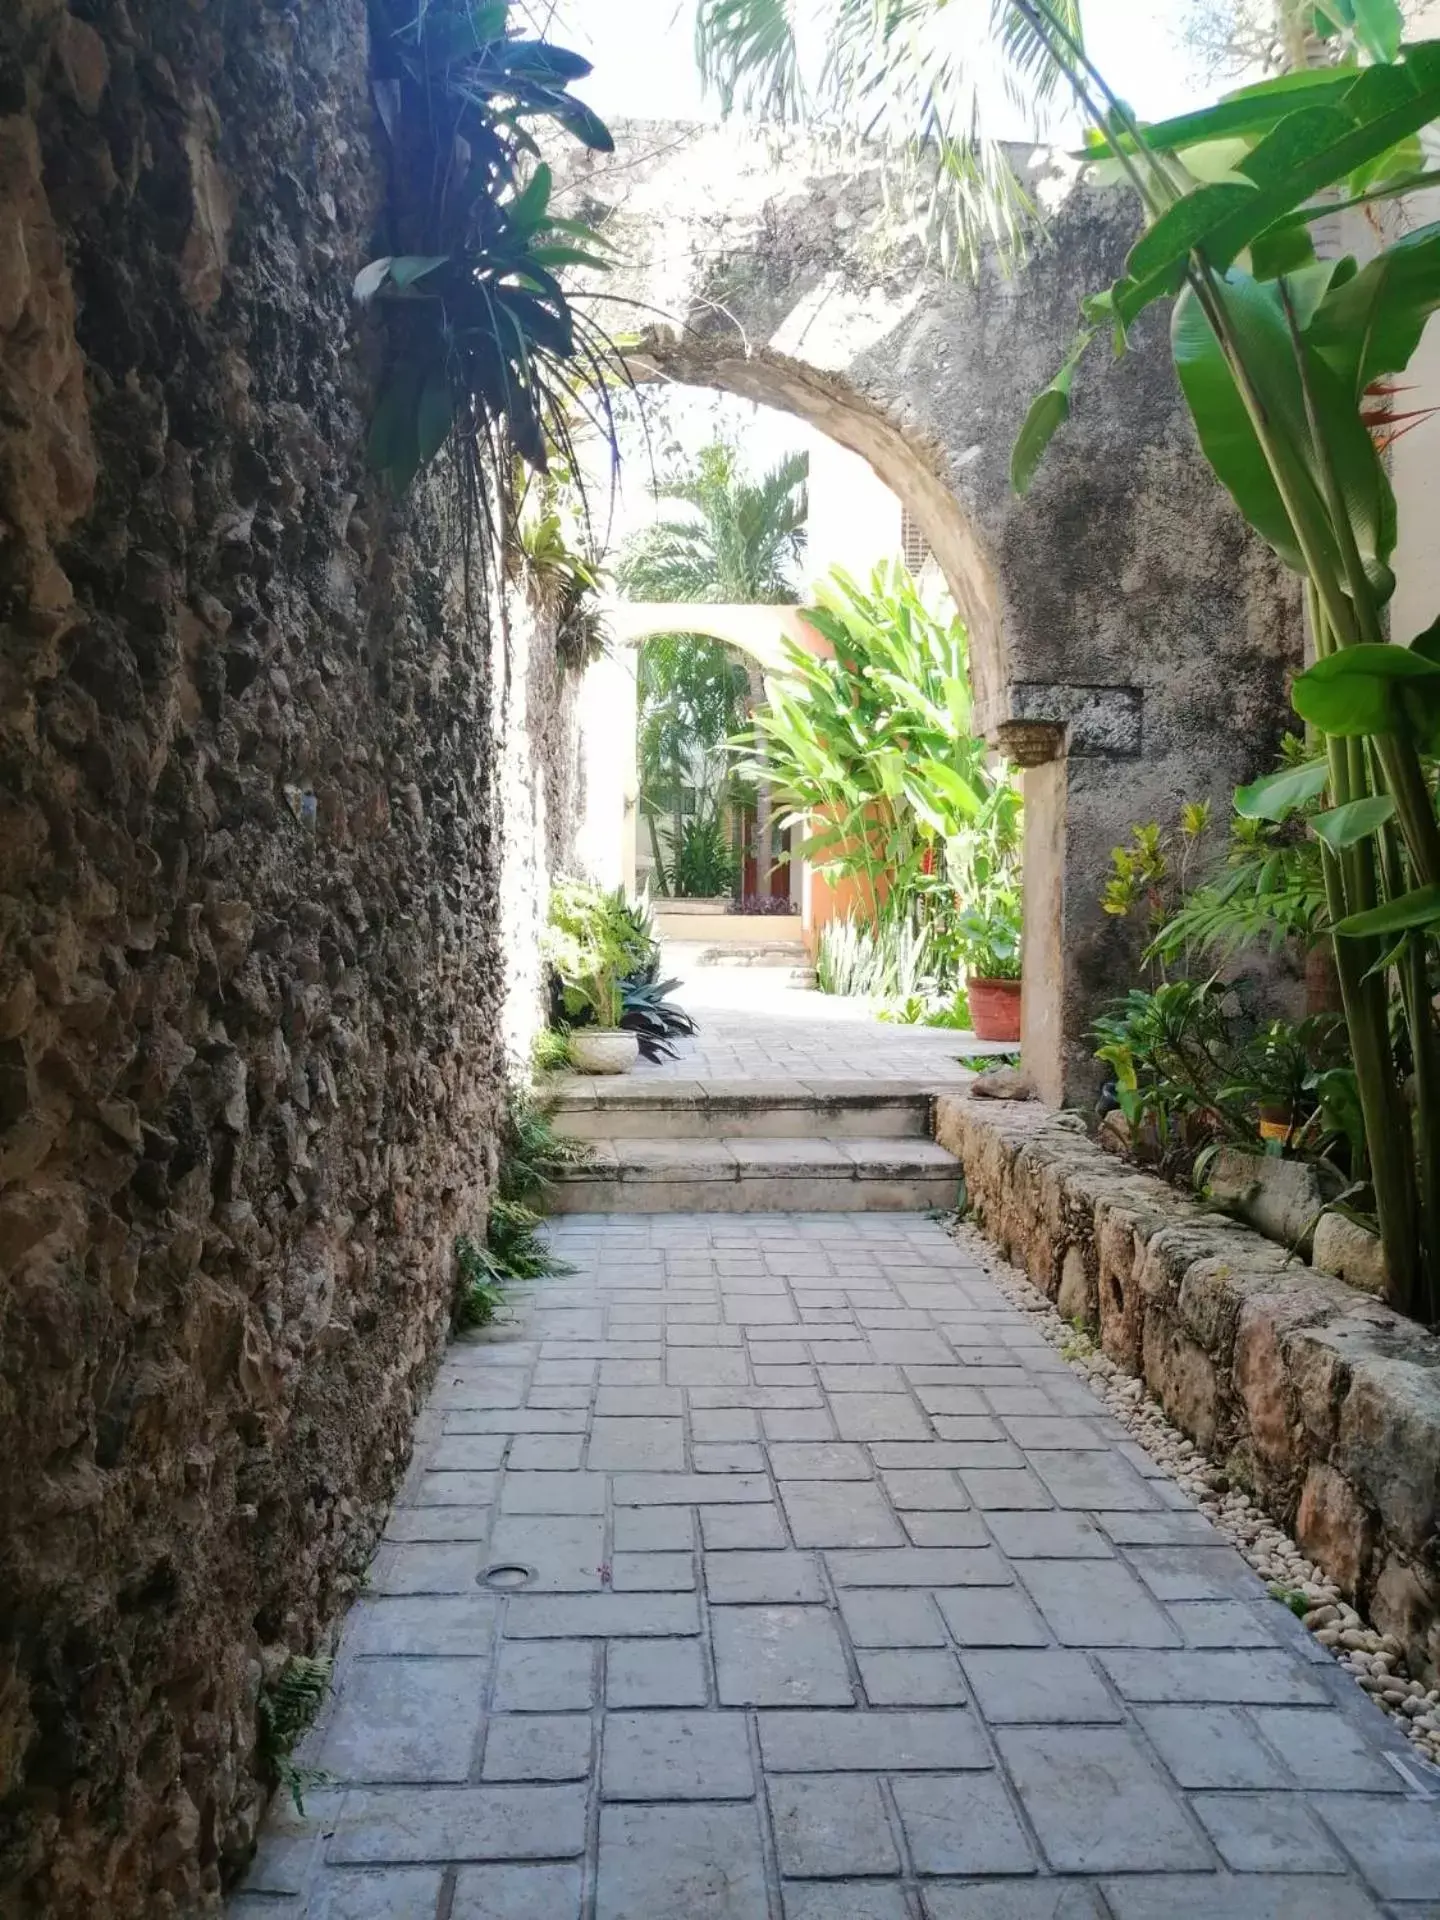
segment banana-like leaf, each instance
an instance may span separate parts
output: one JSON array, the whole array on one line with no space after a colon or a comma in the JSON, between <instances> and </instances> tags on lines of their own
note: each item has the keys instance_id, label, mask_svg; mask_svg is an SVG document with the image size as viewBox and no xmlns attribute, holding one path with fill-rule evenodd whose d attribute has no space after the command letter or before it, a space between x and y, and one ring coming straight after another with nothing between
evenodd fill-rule
<instances>
[{"instance_id":1,"label":"banana-like leaf","mask_svg":"<svg viewBox=\"0 0 1440 1920\"><path fill-rule=\"evenodd\" d=\"M1307 338L1357 398L1380 376L1405 370L1417 347L1430 314L1440 305L1440 222L1417 229L1392 244L1360 271L1329 290L1307 327Z\"/></svg>"},{"instance_id":2,"label":"banana-like leaf","mask_svg":"<svg viewBox=\"0 0 1440 1920\"><path fill-rule=\"evenodd\" d=\"M1348 938L1377 937L1440 925L1440 884L1432 884L1405 894L1374 908L1346 917L1336 924L1335 931Z\"/></svg>"},{"instance_id":3,"label":"banana-like leaf","mask_svg":"<svg viewBox=\"0 0 1440 1920\"><path fill-rule=\"evenodd\" d=\"M1389 794L1364 796L1313 817L1309 824L1317 835L1333 852L1338 853L1377 832L1395 814L1395 802Z\"/></svg>"},{"instance_id":4,"label":"banana-like leaf","mask_svg":"<svg viewBox=\"0 0 1440 1920\"><path fill-rule=\"evenodd\" d=\"M1154 150L1175 152L1183 157L1185 150L1223 139L1263 135L1300 106L1344 93L1354 80L1354 69L1324 67L1288 74L1232 91L1214 105L1143 127L1145 142ZM1086 139L1085 158L1097 159L1115 154L1112 141L1091 133ZM1122 135L1118 143L1122 150L1134 151L1134 139Z\"/></svg>"},{"instance_id":5,"label":"banana-like leaf","mask_svg":"<svg viewBox=\"0 0 1440 1920\"><path fill-rule=\"evenodd\" d=\"M1172 349L1177 370L1207 458L1252 525L1294 571L1307 572L1296 530L1223 351L1192 289L1184 290L1172 315ZM1311 527L1328 528L1328 511L1298 366L1279 289L1233 270L1215 288L1255 388L1264 394L1269 428L1290 487ZM1374 445L1350 393L1319 356L1312 356L1309 373L1319 419L1365 570L1382 602L1394 588L1388 562L1397 536L1394 496ZM1330 555L1340 572L1341 558L1337 544Z\"/></svg>"},{"instance_id":6,"label":"banana-like leaf","mask_svg":"<svg viewBox=\"0 0 1440 1920\"><path fill-rule=\"evenodd\" d=\"M1094 337L1095 329L1087 327L1078 335L1057 375L1032 403L1013 448L1011 458L1011 485L1018 495L1027 493L1044 452L1054 434L1069 416L1071 387L1075 371Z\"/></svg>"},{"instance_id":7,"label":"banana-like leaf","mask_svg":"<svg viewBox=\"0 0 1440 1920\"><path fill-rule=\"evenodd\" d=\"M1236 790L1234 797L1235 812L1242 817L1283 822L1300 807L1317 798L1325 791L1329 776L1328 767L1322 759L1293 767L1287 767Z\"/></svg>"},{"instance_id":8,"label":"banana-like leaf","mask_svg":"<svg viewBox=\"0 0 1440 1920\"><path fill-rule=\"evenodd\" d=\"M1352 737L1409 730L1414 715L1422 715L1440 704L1440 666L1409 649L1391 644L1349 646L1321 659L1292 683L1292 700L1297 713L1327 734Z\"/></svg>"}]
</instances>

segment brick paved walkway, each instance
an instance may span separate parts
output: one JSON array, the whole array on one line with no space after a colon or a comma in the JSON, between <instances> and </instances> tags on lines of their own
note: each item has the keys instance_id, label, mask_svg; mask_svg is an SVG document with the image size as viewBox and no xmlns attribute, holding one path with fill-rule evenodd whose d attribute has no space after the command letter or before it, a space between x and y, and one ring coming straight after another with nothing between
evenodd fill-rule
<instances>
[{"instance_id":1,"label":"brick paved walkway","mask_svg":"<svg viewBox=\"0 0 1440 1920\"><path fill-rule=\"evenodd\" d=\"M414 1469L345 1637L334 1699L306 1755L335 1778L303 1823L278 1801L234 1920L933 1920L1336 1920L1440 1913L1440 1812L1386 1721L1116 1427L1055 1352L936 1225L913 1216L575 1217L553 1235L578 1272L539 1291L530 1321L502 1339L454 1346L422 1423ZM521 1590L486 1588L484 1571L508 1563L530 1570Z\"/></svg>"}]
</instances>

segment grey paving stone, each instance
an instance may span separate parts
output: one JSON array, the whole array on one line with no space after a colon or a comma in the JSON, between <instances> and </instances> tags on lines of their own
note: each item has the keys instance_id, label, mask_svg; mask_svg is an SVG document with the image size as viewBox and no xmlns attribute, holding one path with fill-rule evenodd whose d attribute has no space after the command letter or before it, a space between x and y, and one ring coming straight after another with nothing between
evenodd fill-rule
<instances>
[{"instance_id":1,"label":"grey paving stone","mask_svg":"<svg viewBox=\"0 0 1440 1920\"><path fill-rule=\"evenodd\" d=\"M346 1650L361 1654L482 1656L490 1649L498 1614L498 1603L491 1595L473 1592L464 1595L376 1598L361 1597L346 1621Z\"/></svg>"},{"instance_id":2,"label":"grey paving stone","mask_svg":"<svg viewBox=\"0 0 1440 1920\"><path fill-rule=\"evenodd\" d=\"M608 1707L704 1706L708 1693L703 1647L698 1639L621 1641L610 1642L606 1658L606 1699Z\"/></svg>"},{"instance_id":3,"label":"grey paving stone","mask_svg":"<svg viewBox=\"0 0 1440 1920\"><path fill-rule=\"evenodd\" d=\"M486 1662L444 1658L364 1658L350 1665L321 1748L319 1765L338 1782L464 1782L481 1725Z\"/></svg>"},{"instance_id":4,"label":"grey paving stone","mask_svg":"<svg viewBox=\"0 0 1440 1920\"><path fill-rule=\"evenodd\" d=\"M582 1409L516 1409L512 1411L459 1412L446 1414L446 1433L507 1434L532 1433L583 1433L587 1424L587 1412Z\"/></svg>"},{"instance_id":5,"label":"grey paving stone","mask_svg":"<svg viewBox=\"0 0 1440 1920\"><path fill-rule=\"evenodd\" d=\"M1227 1792L1194 1794L1190 1803L1230 1870L1248 1873L1344 1873L1345 1865L1299 1797L1293 1794ZM1431 1892L1440 1882L1432 1879Z\"/></svg>"},{"instance_id":6,"label":"grey paving stone","mask_svg":"<svg viewBox=\"0 0 1440 1920\"><path fill-rule=\"evenodd\" d=\"M702 1538L706 1550L762 1549L783 1547L787 1541L779 1510L774 1505L741 1507L701 1507L700 1512Z\"/></svg>"},{"instance_id":7,"label":"grey paving stone","mask_svg":"<svg viewBox=\"0 0 1440 1920\"><path fill-rule=\"evenodd\" d=\"M899 1881L853 1881L839 1882L790 1882L783 1889L785 1920L912 1920L912 1912Z\"/></svg>"},{"instance_id":8,"label":"grey paving stone","mask_svg":"<svg viewBox=\"0 0 1440 1920\"><path fill-rule=\"evenodd\" d=\"M855 1696L834 1618L826 1608L801 1606L713 1607L711 1625L719 1701L725 1705L849 1705Z\"/></svg>"},{"instance_id":9,"label":"grey paving stone","mask_svg":"<svg viewBox=\"0 0 1440 1920\"><path fill-rule=\"evenodd\" d=\"M900 1515L901 1523L911 1543L918 1547L980 1547L989 1544L983 1520L977 1512L967 1509L963 1511L905 1511Z\"/></svg>"},{"instance_id":10,"label":"grey paving stone","mask_svg":"<svg viewBox=\"0 0 1440 1920\"><path fill-rule=\"evenodd\" d=\"M1035 1453L1028 1456L1029 1462L1059 1506L1094 1511L1143 1510L1160 1504L1149 1484L1126 1463L1111 1452L1079 1453Z\"/></svg>"},{"instance_id":11,"label":"grey paving stone","mask_svg":"<svg viewBox=\"0 0 1440 1920\"><path fill-rule=\"evenodd\" d=\"M1113 1558L1114 1549L1100 1529L1083 1514L1062 1510L1046 1511L996 1511L988 1519L989 1529L1002 1550L1012 1558L1037 1559Z\"/></svg>"},{"instance_id":12,"label":"grey paving stone","mask_svg":"<svg viewBox=\"0 0 1440 1920\"><path fill-rule=\"evenodd\" d=\"M1249 1718L1301 1786L1309 1788L1392 1793L1402 1790L1398 1775L1364 1739L1346 1717L1332 1708L1321 1709L1253 1707Z\"/></svg>"},{"instance_id":13,"label":"grey paving stone","mask_svg":"<svg viewBox=\"0 0 1440 1920\"><path fill-rule=\"evenodd\" d=\"M872 1590L853 1588L840 1591L839 1608L852 1644L858 1648L909 1648L940 1647L946 1645L946 1637L931 1594L907 1589Z\"/></svg>"},{"instance_id":14,"label":"grey paving stone","mask_svg":"<svg viewBox=\"0 0 1440 1920\"><path fill-rule=\"evenodd\" d=\"M697 1603L694 1594L629 1594L603 1592L585 1595L532 1597L521 1592L510 1597L504 1632L509 1639L601 1637L692 1634L700 1631Z\"/></svg>"},{"instance_id":15,"label":"grey paving stone","mask_svg":"<svg viewBox=\"0 0 1440 1920\"><path fill-rule=\"evenodd\" d=\"M616 1592L691 1592L696 1588L694 1556L689 1553L627 1553L615 1552L610 1565L610 1584Z\"/></svg>"},{"instance_id":16,"label":"grey paving stone","mask_svg":"<svg viewBox=\"0 0 1440 1920\"><path fill-rule=\"evenodd\" d=\"M614 1545L616 1552L690 1552L694 1544L694 1525L691 1513L685 1508L651 1507L647 1508L619 1508L614 1515Z\"/></svg>"},{"instance_id":17,"label":"grey paving stone","mask_svg":"<svg viewBox=\"0 0 1440 1920\"><path fill-rule=\"evenodd\" d=\"M977 1649L963 1652L961 1663L983 1714L993 1724L1096 1723L1121 1720L1122 1713L1084 1653L1059 1650L1014 1651Z\"/></svg>"},{"instance_id":18,"label":"grey paving stone","mask_svg":"<svg viewBox=\"0 0 1440 1920\"><path fill-rule=\"evenodd\" d=\"M516 1436L512 1441L506 1465L510 1471L575 1471L581 1469L585 1438L581 1435L533 1434Z\"/></svg>"},{"instance_id":19,"label":"grey paving stone","mask_svg":"<svg viewBox=\"0 0 1440 1920\"><path fill-rule=\"evenodd\" d=\"M483 1551L477 1543L415 1543L382 1545L370 1569L369 1590L374 1595L458 1595L474 1593Z\"/></svg>"},{"instance_id":20,"label":"grey paving stone","mask_svg":"<svg viewBox=\"0 0 1440 1920\"><path fill-rule=\"evenodd\" d=\"M470 1505L446 1506L398 1506L392 1510L384 1534L386 1540L404 1543L484 1541L488 1537L492 1515L491 1507Z\"/></svg>"},{"instance_id":21,"label":"grey paving stone","mask_svg":"<svg viewBox=\"0 0 1440 1920\"><path fill-rule=\"evenodd\" d=\"M837 1432L843 1440L868 1442L883 1441L921 1441L933 1438L933 1432L925 1416L908 1395L862 1391L836 1391L830 1405Z\"/></svg>"},{"instance_id":22,"label":"grey paving stone","mask_svg":"<svg viewBox=\"0 0 1440 1920\"><path fill-rule=\"evenodd\" d=\"M808 1553L780 1551L706 1553L705 1560L706 1592L712 1603L803 1602L823 1602L826 1597L814 1557Z\"/></svg>"},{"instance_id":23,"label":"grey paving stone","mask_svg":"<svg viewBox=\"0 0 1440 1920\"><path fill-rule=\"evenodd\" d=\"M900 1861L876 1780L863 1777L813 1779L792 1774L770 1780L769 1798L778 1862L782 1875L826 1877L898 1872Z\"/></svg>"},{"instance_id":24,"label":"grey paving stone","mask_svg":"<svg viewBox=\"0 0 1440 1920\"><path fill-rule=\"evenodd\" d=\"M1097 1648L1177 1647L1182 1637L1138 1581L1119 1560L1015 1560L1012 1565L1062 1645Z\"/></svg>"},{"instance_id":25,"label":"grey paving stone","mask_svg":"<svg viewBox=\"0 0 1440 1920\"><path fill-rule=\"evenodd\" d=\"M919 1470L887 1469L882 1471L881 1478L886 1494L897 1510L937 1511L967 1509L970 1503L953 1473L943 1470Z\"/></svg>"},{"instance_id":26,"label":"grey paving stone","mask_svg":"<svg viewBox=\"0 0 1440 1920\"><path fill-rule=\"evenodd\" d=\"M1022 1510L1050 1508L1055 1504L1046 1488L1035 1474L1025 1470L971 1468L960 1471L960 1480L975 1506L983 1510Z\"/></svg>"},{"instance_id":27,"label":"grey paving stone","mask_svg":"<svg viewBox=\"0 0 1440 1920\"><path fill-rule=\"evenodd\" d=\"M757 1438L759 1423L755 1411L743 1408L723 1409L696 1409L691 1416L692 1437L698 1443L723 1443L751 1441Z\"/></svg>"},{"instance_id":28,"label":"grey paving stone","mask_svg":"<svg viewBox=\"0 0 1440 1920\"><path fill-rule=\"evenodd\" d=\"M813 1480L831 1482L870 1480L874 1477L872 1466L864 1448L852 1443L831 1443L784 1442L768 1444L767 1450L773 1472L779 1481Z\"/></svg>"},{"instance_id":29,"label":"grey paving stone","mask_svg":"<svg viewBox=\"0 0 1440 1920\"><path fill-rule=\"evenodd\" d=\"M697 1443L692 1448L692 1461L695 1472L705 1474L764 1473L766 1464L764 1452L759 1444L754 1442L727 1442L723 1443Z\"/></svg>"},{"instance_id":30,"label":"grey paving stone","mask_svg":"<svg viewBox=\"0 0 1440 1920\"><path fill-rule=\"evenodd\" d=\"M637 1471L683 1472L686 1466L684 1420L660 1418L646 1419L597 1417L593 1423L587 1454L587 1464L592 1472Z\"/></svg>"},{"instance_id":31,"label":"grey paving stone","mask_svg":"<svg viewBox=\"0 0 1440 1920\"><path fill-rule=\"evenodd\" d=\"M1203 1514L1191 1508L1185 1511L1164 1512L1105 1513L1098 1516L1098 1524L1110 1539L1120 1545L1215 1545L1217 1538L1215 1531Z\"/></svg>"},{"instance_id":32,"label":"grey paving stone","mask_svg":"<svg viewBox=\"0 0 1440 1920\"><path fill-rule=\"evenodd\" d=\"M408 1916L424 1916L426 1920L436 1911L443 1877L439 1868L417 1867L367 1872L342 1870L325 1873L303 1908L307 1920L408 1920ZM291 1910L266 1905L255 1909L256 1915L267 1915L279 1920ZM246 1920L233 1904L227 1911L233 1920Z\"/></svg>"},{"instance_id":33,"label":"grey paving stone","mask_svg":"<svg viewBox=\"0 0 1440 1920\"><path fill-rule=\"evenodd\" d=\"M962 1709L934 1709L910 1711L762 1711L758 1717L762 1758L766 1773L859 1772L881 1773L983 1769L994 1765L979 1723L973 1714Z\"/></svg>"},{"instance_id":34,"label":"grey paving stone","mask_svg":"<svg viewBox=\"0 0 1440 1920\"><path fill-rule=\"evenodd\" d=\"M508 1432L493 1433L445 1433L431 1450L424 1463L428 1472L453 1471L494 1471L500 1467L509 1443Z\"/></svg>"},{"instance_id":35,"label":"grey paving stone","mask_svg":"<svg viewBox=\"0 0 1440 1920\"><path fill-rule=\"evenodd\" d=\"M1097 1920L1100 1910L1091 1889L1080 1882L1047 1880L1004 1883L989 1882L931 1883L922 1889L922 1902L926 1920Z\"/></svg>"},{"instance_id":36,"label":"grey paving stone","mask_svg":"<svg viewBox=\"0 0 1440 1920\"><path fill-rule=\"evenodd\" d=\"M1434 1900L1440 1885L1440 1801L1373 1797L1357 1794L1320 1794L1312 1802L1327 1827L1356 1862L1367 1882L1383 1900Z\"/></svg>"},{"instance_id":37,"label":"grey paving stone","mask_svg":"<svg viewBox=\"0 0 1440 1920\"><path fill-rule=\"evenodd\" d=\"M1002 1425L1016 1444L1026 1450L1105 1451L1114 1444L1101 1430L1101 1420L1052 1413L1047 1415L1008 1414L1002 1417Z\"/></svg>"},{"instance_id":38,"label":"grey paving stone","mask_svg":"<svg viewBox=\"0 0 1440 1920\"><path fill-rule=\"evenodd\" d=\"M754 1785L745 1715L713 1711L610 1712L605 1723L601 1781L604 1798L615 1800L720 1800L752 1797Z\"/></svg>"},{"instance_id":39,"label":"grey paving stone","mask_svg":"<svg viewBox=\"0 0 1440 1920\"><path fill-rule=\"evenodd\" d=\"M759 1504L769 1503L772 1497L769 1479L761 1474L704 1475L675 1472L618 1473L611 1482L615 1506L680 1505L689 1506Z\"/></svg>"},{"instance_id":40,"label":"grey paving stone","mask_svg":"<svg viewBox=\"0 0 1440 1920\"><path fill-rule=\"evenodd\" d=\"M897 1778L893 1784L894 1795L916 1870L922 1874L1025 1874L1035 1872L1035 1857L1001 1780L993 1773L972 1773L939 1778Z\"/></svg>"},{"instance_id":41,"label":"grey paving stone","mask_svg":"<svg viewBox=\"0 0 1440 1920\"><path fill-rule=\"evenodd\" d=\"M999 1554L989 1549L903 1547L893 1550L834 1551L825 1556L836 1587L946 1587L1007 1585L1013 1583L1013 1575Z\"/></svg>"},{"instance_id":42,"label":"grey paving stone","mask_svg":"<svg viewBox=\"0 0 1440 1920\"><path fill-rule=\"evenodd\" d=\"M901 1544L905 1536L879 1489L873 1483L809 1481L780 1482L779 1491L793 1540L801 1547L886 1547Z\"/></svg>"},{"instance_id":43,"label":"grey paving stone","mask_svg":"<svg viewBox=\"0 0 1440 1920\"><path fill-rule=\"evenodd\" d=\"M1121 1727L1001 1727L996 1736L1001 1755L1051 1867L1058 1872L1119 1872L1204 1870L1213 1866L1213 1856L1134 1737Z\"/></svg>"},{"instance_id":44,"label":"grey paving stone","mask_svg":"<svg viewBox=\"0 0 1440 1920\"><path fill-rule=\"evenodd\" d=\"M673 1386L726 1385L744 1384L748 1377L748 1364L744 1352L719 1349L679 1347L672 1345L667 1348L665 1363L665 1380Z\"/></svg>"},{"instance_id":45,"label":"grey paving stone","mask_svg":"<svg viewBox=\"0 0 1440 1920\"><path fill-rule=\"evenodd\" d=\"M755 1806L646 1806L610 1804L601 1811L595 1920L748 1920L756 1920L768 1910L764 1861Z\"/></svg>"},{"instance_id":46,"label":"grey paving stone","mask_svg":"<svg viewBox=\"0 0 1440 1920\"><path fill-rule=\"evenodd\" d=\"M501 1514L558 1515L602 1515L605 1508L605 1476L597 1472L537 1472L507 1474L500 1496Z\"/></svg>"},{"instance_id":47,"label":"grey paving stone","mask_svg":"<svg viewBox=\"0 0 1440 1920\"><path fill-rule=\"evenodd\" d=\"M1137 1718L1168 1769L1182 1787L1232 1789L1281 1787L1287 1784L1285 1771L1257 1737L1241 1710L1227 1706L1154 1708L1141 1711Z\"/></svg>"},{"instance_id":48,"label":"grey paving stone","mask_svg":"<svg viewBox=\"0 0 1440 1920\"><path fill-rule=\"evenodd\" d=\"M1277 1645L1277 1636L1267 1615L1274 1613L1274 1603L1267 1600L1255 1604L1239 1601L1174 1601L1167 1603L1166 1612L1179 1630L1185 1645L1200 1648L1243 1648Z\"/></svg>"},{"instance_id":49,"label":"grey paving stone","mask_svg":"<svg viewBox=\"0 0 1440 1920\"><path fill-rule=\"evenodd\" d=\"M678 1387L627 1385L623 1386L601 1386L596 1397L596 1417L630 1418L681 1417L684 1412L684 1395Z\"/></svg>"},{"instance_id":50,"label":"grey paving stone","mask_svg":"<svg viewBox=\"0 0 1440 1920\"><path fill-rule=\"evenodd\" d=\"M581 1868L570 1866L514 1865L461 1869L457 1879L450 1920L579 1920L582 1895ZM418 1908L414 1920L423 1920Z\"/></svg>"},{"instance_id":51,"label":"grey paving stone","mask_svg":"<svg viewBox=\"0 0 1440 1920\"><path fill-rule=\"evenodd\" d=\"M828 1409L777 1409L761 1413L761 1420L765 1437L769 1441L823 1441L833 1438L834 1428Z\"/></svg>"},{"instance_id":52,"label":"grey paving stone","mask_svg":"<svg viewBox=\"0 0 1440 1920\"><path fill-rule=\"evenodd\" d=\"M963 1705L968 1698L959 1668L951 1652L931 1649L871 1649L856 1652L866 1698L872 1707Z\"/></svg>"},{"instance_id":53,"label":"grey paving stone","mask_svg":"<svg viewBox=\"0 0 1440 1920\"><path fill-rule=\"evenodd\" d=\"M587 1714L528 1714L511 1717L503 1715L492 1716L486 1736L482 1776L485 1781L561 1781L587 1778L591 1765L591 1721Z\"/></svg>"},{"instance_id":54,"label":"grey paving stone","mask_svg":"<svg viewBox=\"0 0 1440 1920\"><path fill-rule=\"evenodd\" d=\"M875 1364L865 1365L845 1365L823 1360L819 1367L820 1383L827 1393L838 1395L866 1394L873 1397L882 1395L904 1397L905 1380L898 1367Z\"/></svg>"},{"instance_id":55,"label":"grey paving stone","mask_svg":"<svg viewBox=\"0 0 1440 1920\"><path fill-rule=\"evenodd\" d=\"M1287 1652L1261 1649L1240 1651L1187 1650L1183 1652L1105 1653L1099 1656L1123 1697L1144 1704L1203 1702L1270 1705L1325 1704L1326 1696L1319 1686Z\"/></svg>"},{"instance_id":56,"label":"grey paving stone","mask_svg":"<svg viewBox=\"0 0 1440 1920\"><path fill-rule=\"evenodd\" d=\"M952 1383L942 1384L923 1382L916 1385L916 1395L923 1407L933 1415L987 1417L991 1411L978 1388L961 1384L963 1370L956 1369Z\"/></svg>"},{"instance_id":57,"label":"grey paving stone","mask_svg":"<svg viewBox=\"0 0 1440 1920\"><path fill-rule=\"evenodd\" d=\"M500 1859L549 1859L578 1857L584 1849L586 1793L583 1785L486 1787L356 1788L346 1795L326 1845L326 1859L333 1864L403 1864L441 1860L460 1862Z\"/></svg>"},{"instance_id":58,"label":"grey paving stone","mask_svg":"<svg viewBox=\"0 0 1440 1920\"><path fill-rule=\"evenodd\" d=\"M966 1451L965 1446L951 1441L928 1440L903 1442L876 1442L868 1450L877 1467L904 1471L941 1469L948 1470L959 1466Z\"/></svg>"},{"instance_id":59,"label":"grey paving stone","mask_svg":"<svg viewBox=\"0 0 1440 1920\"><path fill-rule=\"evenodd\" d=\"M595 1650L590 1642L547 1642L543 1644L505 1643L499 1649L496 1666L496 1681L492 1704L497 1711L549 1711L591 1708L595 1698Z\"/></svg>"},{"instance_id":60,"label":"grey paving stone","mask_svg":"<svg viewBox=\"0 0 1440 1920\"><path fill-rule=\"evenodd\" d=\"M1162 1601L1200 1600L1213 1601L1254 1594L1261 1587L1257 1577L1235 1550L1224 1544L1209 1546L1134 1546L1127 1554L1130 1563L1155 1596Z\"/></svg>"},{"instance_id":61,"label":"grey paving stone","mask_svg":"<svg viewBox=\"0 0 1440 1920\"><path fill-rule=\"evenodd\" d=\"M533 1593L597 1592L602 1586L602 1565L605 1559L603 1515L501 1515L495 1526L489 1547L482 1560L482 1570L509 1564L532 1567L535 1576L526 1589Z\"/></svg>"},{"instance_id":62,"label":"grey paving stone","mask_svg":"<svg viewBox=\"0 0 1440 1920\"><path fill-rule=\"evenodd\" d=\"M1381 1920L1381 1910L1357 1886L1318 1877L1280 1876L1221 1878L1167 1874L1103 1882L1103 1892L1114 1920Z\"/></svg>"}]
</instances>

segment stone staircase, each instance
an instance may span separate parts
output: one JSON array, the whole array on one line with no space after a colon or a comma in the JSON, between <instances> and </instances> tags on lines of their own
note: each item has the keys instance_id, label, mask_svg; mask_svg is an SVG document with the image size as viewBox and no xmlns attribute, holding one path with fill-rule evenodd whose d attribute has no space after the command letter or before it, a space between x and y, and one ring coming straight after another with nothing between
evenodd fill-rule
<instances>
[{"instance_id":1,"label":"stone staircase","mask_svg":"<svg viewBox=\"0 0 1440 1920\"><path fill-rule=\"evenodd\" d=\"M626 1077L613 1080L572 1078L565 1083L551 1116L558 1132L590 1143L591 1156L562 1174L550 1204L557 1213L762 1212L785 1210L836 1212L921 1211L955 1206L959 1163L931 1138L933 1094L907 1082L839 1081L800 1085Z\"/></svg>"}]
</instances>

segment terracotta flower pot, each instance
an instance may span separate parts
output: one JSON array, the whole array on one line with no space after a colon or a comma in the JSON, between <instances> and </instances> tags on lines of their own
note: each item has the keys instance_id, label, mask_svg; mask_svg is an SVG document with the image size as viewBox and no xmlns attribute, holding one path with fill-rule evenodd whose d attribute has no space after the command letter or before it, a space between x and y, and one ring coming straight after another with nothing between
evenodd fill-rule
<instances>
[{"instance_id":1,"label":"terracotta flower pot","mask_svg":"<svg viewBox=\"0 0 1440 1920\"><path fill-rule=\"evenodd\" d=\"M1019 1042L1021 1034L1021 983L1017 980L971 978L966 985L973 1029L977 1038L989 1041Z\"/></svg>"}]
</instances>

